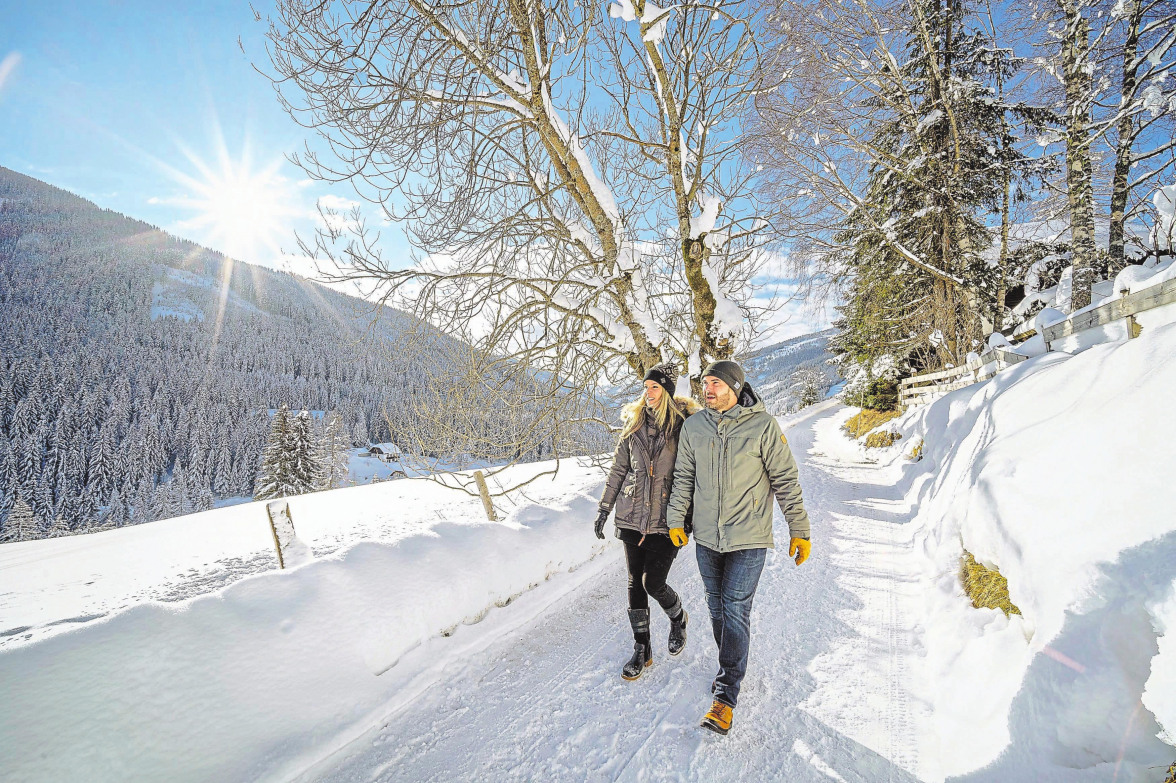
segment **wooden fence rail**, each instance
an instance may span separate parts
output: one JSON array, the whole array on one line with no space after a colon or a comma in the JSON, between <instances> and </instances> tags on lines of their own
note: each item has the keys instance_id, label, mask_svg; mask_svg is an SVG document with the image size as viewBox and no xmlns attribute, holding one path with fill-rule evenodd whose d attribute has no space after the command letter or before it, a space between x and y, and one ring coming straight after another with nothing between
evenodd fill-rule
<instances>
[{"instance_id":1,"label":"wooden fence rail","mask_svg":"<svg viewBox=\"0 0 1176 783\"><path fill-rule=\"evenodd\" d=\"M1043 328L1042 335L1048 352L1054 343L1067 337L1123 319L1128 319L1128 337L1133 338L1139 336L1140 328L1133 317L1139 313L1176 302L1176 278L1132 294L1125 294L1116 300L1075 315ZM988 380L1001 371L1030 358L1001 347L987 349L979 358L961 366L910 377L901 381L899 393L900 404L907 406L926 404L951 391Z\"/></svg>"}]
</instances>

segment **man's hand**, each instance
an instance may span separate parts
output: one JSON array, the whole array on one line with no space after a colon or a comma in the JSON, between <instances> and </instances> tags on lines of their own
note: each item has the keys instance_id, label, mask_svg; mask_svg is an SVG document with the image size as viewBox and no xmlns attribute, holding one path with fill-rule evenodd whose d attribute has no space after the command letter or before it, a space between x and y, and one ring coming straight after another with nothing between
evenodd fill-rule
<instances>
[{"instance_id":1,"label":"man's hand","mask_svg":"<svg viewBox=\"0 0 1176 783\"><path fill-rule=\"evenodd\" d=\"M688 541L688 536L682 528L669 528L669 535L672 542L676 547L681 547L686 545Z\"/></svg>"},{"instance_id":2,"label":"man's hand","mask_svg":"<svg viewBox=\"0 0 1176 783\"><path fill-rule=\"evenodd\" d=\"M604 539L605 536L603 531L610 512L610 509L600 508L594 527L595 534L598 539Z\"/></svg>"},{"instance_id":3,"label":"man's hand","mask_svg":"<svg viewBox=\"0 0 1176 783\"><path fill-rule=\"evenodd\" d=\"M801 565L808 557L811 551L811 543L809 539L795 538L791 538L789 548L789 556L794 558L797 566Z\"/></svg>"}]
</instances>

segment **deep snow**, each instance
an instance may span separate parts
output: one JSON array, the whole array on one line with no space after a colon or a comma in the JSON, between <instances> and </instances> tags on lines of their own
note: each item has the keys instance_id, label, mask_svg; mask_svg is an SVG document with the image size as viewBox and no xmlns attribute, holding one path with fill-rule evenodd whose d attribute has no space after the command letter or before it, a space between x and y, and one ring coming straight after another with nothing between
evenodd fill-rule
<instances>
[{"instance_id":1,"label":"deep snow","mask_svg":"<svg viewBox=\"0 0 1176 783\"><path fill-rule=\"evenodd\" d=\"M1176 420L1166 408L1176 381L1176 325L1149 325L1138 339L1040 356L894 420L904 439L886 450L865 450L838 431L852 411L831 401L782 420L798 462L814 533L814 557L797 569L781 550L771 554L755 602L750 672L728 738L698 730L716 663L691 543L670 572L691 615L690 641L678 659L663 653L668 622L654 611L655 665L635 684L618 678L629 648L620 547L590 534L602 473L587 462L566 464L555 481L537 483L500 524L484 523L479 501L416 479L291 498L292 518L318 558L300 569L276 574L259 503L97 535L0 546L0 627L31 625L0 650L0 751L6 779L333 780L448 780L452 779L898 781L1159 781L1176 755L1176 676L1176 495L1166 473L1176 457ZM1021 617L971 607L957 579L964 548L1006 575ZM208 577L218 557L254 564L226 588ZM169 605L157 599L178 592L190 597ZM106 606L107 617L87 621L85 613ZM921 442L921 462L905 458Z\"/></svg>"}]
</instances>

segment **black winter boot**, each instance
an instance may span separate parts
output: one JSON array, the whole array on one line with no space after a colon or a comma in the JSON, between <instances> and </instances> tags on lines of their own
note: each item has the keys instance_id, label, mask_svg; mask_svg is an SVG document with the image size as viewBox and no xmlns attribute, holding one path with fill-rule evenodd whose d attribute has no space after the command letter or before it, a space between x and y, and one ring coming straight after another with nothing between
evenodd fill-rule
<instances>
[{"instance_id":1,"label":"black winter boot","mask_svg":"<svg viewBox=\"0 0 1176 783\"><path fill-rule=\"evenodd\" d=\"M622 673L623 679L632 681L639 678L646 667L652 665L652 652L649 634L649 618L650 614L648 609L632 609L628 612L635 639L633 655L623 668Z\"/></svg>"},{"instance_id":2,"label":"black winter boot","mask_svg":"<svg viewBox=\"0 0 1176 783\"><path fill-rule=\"evenodd\" d=\"M686 641L686 628L688 621L688 615L683 607L678 620L671 620L668 644L668 648L669 654L675 656L681 653Z\"/></svg>"}]
</instances>

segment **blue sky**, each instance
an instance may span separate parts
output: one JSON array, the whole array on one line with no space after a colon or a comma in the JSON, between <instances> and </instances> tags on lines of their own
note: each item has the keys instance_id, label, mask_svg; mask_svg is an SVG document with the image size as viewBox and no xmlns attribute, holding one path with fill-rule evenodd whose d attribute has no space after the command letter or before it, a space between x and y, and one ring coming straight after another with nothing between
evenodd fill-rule
<instances>
[{"instance_id":1,"label":"blue sky","mask_svg":"<svg viewBox=\"0 0 1176 783\"><path fill-rule=\"evenodd\" d=\"M296 252L293 230L311 231L319 198L340 207L355 196L350 188L312 183L282 156L300 148L306 135L278 105L269 82L252 68L252 62L265 63L264 22L257 22L248 3L232 0L192 3L119 0L81 2L0 0L0 164L69 190L98 203L251 262L309 273L309 269L279 255ZM244 220L263 227L260 237L244 237ZM240 211L240 223L224 227L224 209ZM401 239L392 246L407 257L407 248ZM263 16L270 8L262 1L254 5ZM233 194L234 185L246 184L244 192Z\"/></svg>"},{"instance_id":2,"label":"blue sky","mask_svg":"<svg viewBox=\"0 0 1176 783\"><path fill-rule=\"evenodd\" d=\"M312 182L283 156L300 149L308 135L280 108L270 84L252 65L266 64L264 16L272 10L268 0L254 0L261 22L244 0L202 0L196 3L131 0L0 0L0 164L76 193L97 203L246 261L314 276L313 266L298 254L294 232L310 235L317 220L316 202L346 208L356 197L351 187ZM783 326L765 339L777 340L825 328L832 313L794 301L771 320ZM383 233L385 251L410 263L410 248L400 231L390 226Z\"/></svg>"}]
</instances>

